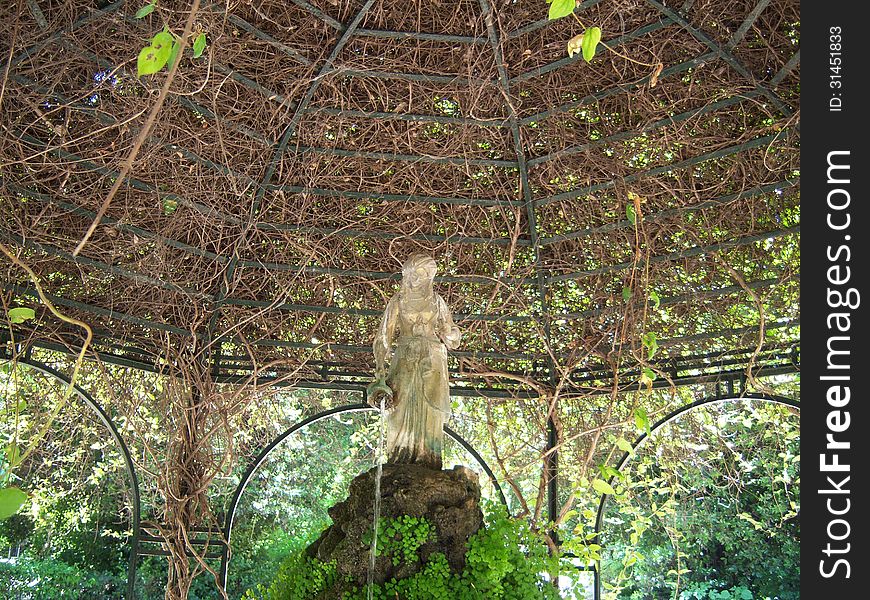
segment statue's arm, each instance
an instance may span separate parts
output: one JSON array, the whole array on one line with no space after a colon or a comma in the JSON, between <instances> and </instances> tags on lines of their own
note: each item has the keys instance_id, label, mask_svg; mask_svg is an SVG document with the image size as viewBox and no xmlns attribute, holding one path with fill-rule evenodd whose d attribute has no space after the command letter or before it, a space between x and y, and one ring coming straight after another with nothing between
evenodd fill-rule
<instances>
[{"instance_id":1,"label":"statue's arm","mask_svg":"<svg viewBox=\"0 0 870 600\"><path fill-rule=\"evenodd\" d=\"M383 314L380 325L374 339L373 346L373 353L375 358L376 378L381 378L385 377L392 349L392 344L395 338L398 315L398 305L397 298L394 296L388 304Z\"/></svg>"},{"instance_id":2,"label":"statue's arm","mask_svg":"<svg viewBox=\"0 0 870 600\"><path fill-rule=\"evenodd\" d=\"M438 311L438 334L444 344L451 350L458 348L460 343L461 333L459 329L453 321L451 313L445 301L439 296L437 297Z\"/></svg>"}]
</instances>

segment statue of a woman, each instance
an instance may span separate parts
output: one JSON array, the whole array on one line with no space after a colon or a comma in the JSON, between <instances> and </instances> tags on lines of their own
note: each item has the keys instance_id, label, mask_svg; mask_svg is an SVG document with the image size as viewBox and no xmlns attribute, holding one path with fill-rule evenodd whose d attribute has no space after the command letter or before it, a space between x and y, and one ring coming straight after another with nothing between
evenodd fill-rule
<instances>
[{"instance_id":1,"label":"statue of a woman","mask_svg":"<svg viewBox=\"0 0 870 600\"><path fill-rule=\"evenodd\" d=\"M387 419L387 463L415 463L438 469L442 467L443 426L450 414L447 350L458 348L461 335L444 300L433 289L433 281L437 268L434 258L415 253L404 263L401 288L388 303L373 344L376 367L376 381L369 389L373 391L385 391L383 383L392 391ZM370 396L370 402L376 404L375 393ZM385 372L389 360L389 373Z\"/></svg>"}]
</instances>

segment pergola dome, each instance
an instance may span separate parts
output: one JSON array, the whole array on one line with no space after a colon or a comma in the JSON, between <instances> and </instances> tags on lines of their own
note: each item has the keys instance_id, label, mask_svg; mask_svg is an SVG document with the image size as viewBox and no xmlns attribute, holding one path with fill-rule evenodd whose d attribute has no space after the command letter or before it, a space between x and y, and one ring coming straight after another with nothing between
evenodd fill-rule
<instances>
[{"instance_id":1,"label":"pergola dome","mask_svg":"<svg viewBox=\"0 0 870 600\"><path fill-rule=\"evenodd\" d=\"M293 372L296 383L357 385L371 373L371 335L407 254L427 251L440 263L438 286L465 332L463 347L454 354L455 387L532 391L521 379L548 386L569 372L577 390L611 380L613 373L650 367L674 381L727 368L795 369L798 318L799 4L793 1L723 2L595 1L579 2L574 18L547 21L547 4L540 0L433 2L260 1L201 5L193 20L193 36L203 31L209 44L199 59L186 50L153 125L148 120L168 73L136 77L136 56L164 26L180 36L190 8L187 2L161 2L149 16L135 18L140 3L121 2L34 2L16 19L2 19L3 56L9 57L2 101L2 241L35 270L56 306L92 325L102 359L149 368L169 359L167 349L199 352L217 378ZM43 313L34 340L43 346L75 348L82 331ZM602 28L604 44L591 62L566 54L567 41L592 25ZM2 285L13 303L35 302L35 287L22 270L9 266ZM76 248L103 207L106 211L84 246ZM143 142L129 171L123 167L137 141ZM111 188L122 172L128 175L107 206Z\"/></svg>"}]
</instances>

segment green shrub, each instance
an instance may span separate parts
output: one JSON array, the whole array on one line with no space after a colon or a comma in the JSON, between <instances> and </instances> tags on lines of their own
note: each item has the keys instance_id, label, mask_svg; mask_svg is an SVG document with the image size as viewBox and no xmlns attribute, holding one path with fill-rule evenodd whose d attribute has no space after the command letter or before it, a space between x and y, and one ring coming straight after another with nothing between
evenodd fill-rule
<instances>
[{"instance_id":1,"label":"green shrub","mask_svg":"<svg viewBox=\"0 0 870 600\"><path fill-rule=\"evenodd\" d=\"M0 598L22 600L53 600L57 599L74 600L112 600L123 597L126 591L126 578L118 575L86 570L55 559L31 560L22 558L13 563L0 563Z\"/></svg>"},{"instance_id":2,"label":"green shrub","mask_svg":"<svg viewBox=\"0 0 870 600\"><path fill-rule=\"evenodd\" d=\"M336 566L334 562L325 563L319 560L305 556L303 552L299 551L291 555L281 564L276 575L267 588L259 584L256 589L246 591L244 598L250 600L292 600L313 598L325 590L330 588L336 581Z\"/></svg>"},{"instance_id":3,"label":"green shrub","mask_svg":"<svg viewBox=\"0 0 870 600\"><path fill-rule=\"evenodd\" d=\"M419 572L408 578L375 584L372 591L374 600L519 600L555 600L560 598L558 591L549 581L548 573L557 572L558 559L550 556L541 536L531 530L525 521L509 518L504 507L489 507L490 514L487 525L469 539L465 569L460 573L452 572L445 555L433 552ZM298 551L285 561L268 587L260 586L246 593L246 600L301 600L313 598L337 583L336 565L305 556ZM424 519L404 516L396 519L386 519L383 528L379 528L379 546L383 541L383 554L392 556L395 563L420 561L418 549L433 537L435 529ZM369 590L363 585L345 593L341 600L367 600Z\"/></svg>"}]
</instances>

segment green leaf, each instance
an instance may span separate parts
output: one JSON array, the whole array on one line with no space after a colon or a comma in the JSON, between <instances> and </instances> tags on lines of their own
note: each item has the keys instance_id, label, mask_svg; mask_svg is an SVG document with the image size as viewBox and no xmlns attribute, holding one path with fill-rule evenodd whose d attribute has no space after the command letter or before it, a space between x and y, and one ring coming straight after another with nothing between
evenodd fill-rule
<instances>
[{"instance_id":1,"label":"green leaf","mask_svg":"<svg viewBox=\"0 0 870 600\"><path fill-rule=\"evenodd\" d=\"M615 491L611 485L605 481L600 479L595 479L592 483L593 488L599 493L602 494L615 495Z\"/></svg>"},{"instance_id":2,"label":"green leaf","mask_svg":"<svg viewBox=\"0 0 870 600\"><path fill-rule=\"evenodd\" d=\"M177 200L173 198L164 198L163 203L163 210L164 214L168 216L175 212L177 208Z\"/></svg>"},{"instance_id":3,"label":"green leaf","mask_svg":"<svg viewBox=\"0 0 870 600\"><path fill-rule=\"evenodd\" d=\"M200 33L196 38L193 45L193 57L198 58L202 55L207 43L206 37L205 33Z\"/></svg>"},{"instance_id":4,"label":"green leaf","mask_svg":"<svg viewBox=\"0 0 870 600\"><path fill-rule=\"evenodd\" d=\"M599 470L602 476L609 479L613 477L617 477L622 478L623 476L621 472L615 468L610 466L604 465L599 465Z\"/></svg>"},{"instance_id":5,"label":"green leaf","mask_svg":"<svg viewBox=\"0 0 870 600\"><path fill-rule=\"evenodd\" d=\"M651 291L649 297L650 300L653 304L653 308L657 309L658 308L659 308L661 302L660 297L657 292L653 291Z\"/></svg>"},{"instance_id":6,"label":"green leaf","mask_svg":"<svg viewBox=\"0 0 870 600\"><path fill-rule=\"evenodd\" d=\"M22 323L35 317L35 312L33 309L26 307L18 307L8 310L8 318L12 324L17 324Z\"/></svg>"},{"instance_id":7,"label":"green leaf","mask_svg":"<svg viewBox=\"0 0 870 600\"><path fill-rule=\"evenodd\" d=\"M635 411L634 416L635 424L638 430L647 433L648 436L651 432L648 415L647 411L643 408L638 407Z\"/></svg>"},{"instance_id":8,"label":"green leaf","mask_svg":"<svg viewBox=\"0 0 870 600\"><path fill-rule=\"evenodd\" d=\"M623 438L617 440L616 444L619 449L630 454L634 451L632 446L630 442Z\"/></svg>"},{"instance_id":9,"label":"green leaf","mask_svg":"<svg viewBox=\"0 0 870 600\"><path fill-rule=\"evenodd\" d=\"M625 302L629 301L632 295L632 290L628 287L623 287L622 290L622 297Z\"/></svg>"},{"instance_id":10,"label":"green leaf","mask_svg":"<svg viewBox=\"0 0 870 600\"><path fill-rule=\"evenodd\" d=\"M156 2L145 5L140 8L135 14L135 19L141 19L148 15L155 10L156 6Z\"/></svg>"},{"instance_id":11,"label":"green leaf","mask_svg":"<svg viewBox=\"0 0 870 600\"><path fill-rule=\"evenodd\" d=\"M138 76L153 74L157 72L165 66L172 54L175 41L171 33L164 31L155 35L151 41L151 45L142 49L137 60L137 72Z\"/></svg>"},{"instance_id":12,"label":"green leaf","mask_svg":"<svg viewBox=\"0 0 870 600\"><path fill-rule=\"evenodd\" d=\"M21 455L20 450L16 442L11 442L6 449L6 455L7 461L11 468L15 468L20 463Z\"/></svg>"},{"instance_id":13,"label":"green leaf","mask_svg":"<svg viewBox=\"0 0 870 600\"><path fill-rule=\"evenodd\" d=\"M650 385L656 378L656 373L651 369L647 367L644 367L643 372L643 378L644 378L649 381Z\"/></svg>"},{"instance_id":14,"label":"green leaf","mask_svg":"<svg viewBox=\"0 0 870 600\"><path fill-rule=\"evenodd\" d=\"M18 512L18 511L27 499L27 495L23 491L16 487L7 487L0 490L0 520L4 520Z\"/></svg>"},{"instance_id":15,"label":"green leaf","mask_svg":"<svg viewBox=\"0 0 870 600\"><path fill-rule=\"evenodd\" d=\"M548 15L549 20L554 20L569 15L574 11L575 5L575 0L552 0L549 10Z\"/></svg>"},{"instance_id":16,"label":"green leaf","mask_svg":"<svg viewBox=\"0 0 870 600\"><path fill-rule=\"evenodd\" d=\"M626 215L628 220L632 225L636 225L636 213L633 205L627 203L626 208Z\"/></svg>"},{"instance_id":17,"label":"green leaf","mask_svg":"<svg viewBox=\"0 0 870 600\"><path fill-rule=\"evenodd\" d=\"M172 48L176 41L173 35L167 31L163 31L156 34L152 39L151 46L155 48L158 54L158 58L167 62L171 54Z\"/></svg>"},{"instance_id":18,"label":"green leaf","mask_svg":"<svg viewBox=\"0 0 870 600\"><path fill-rule=\"evenodd\" d=\"M151 46L147 46L141 50L137 60L137 75L140 76L156 73L163 65L158 62L156 50Z\"/></svg>"},{"instance_id":19,"label":"green leaf","mask_svg":"<svg viewBox=\"0 0 870 600\"><path fill-rule=\"evenodd\" d=\"M170 55L167 61L167 68L171 69L177 60L180 48L180 44L178 42L174 42L171 48Z\"/></svg>"},{"instance_id":20,"label":"green leaf","mask_svg":"<svg viewBox=\"0 0 870 600\"><path fill-rule=\"evenodd\" d=\"M647 360L651 360L656 353L658 348L657 337L654 332L648 332L642 336L642 345L647 349L648 353Z\"/></svg>"},{"instance_id":21,"label":"green leaf","mask_svg":"<svg viewBox=\"0 0 870 600\"><path fill-rule=\"evenodd\" d=\"M583 57L586 62L590 62L595 54L598 43L600 42L602 33L600 27L589 27L584 33L582 45Z\"/></svg>"}]
</instances>

